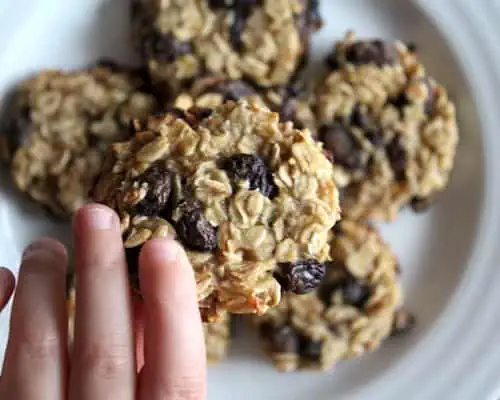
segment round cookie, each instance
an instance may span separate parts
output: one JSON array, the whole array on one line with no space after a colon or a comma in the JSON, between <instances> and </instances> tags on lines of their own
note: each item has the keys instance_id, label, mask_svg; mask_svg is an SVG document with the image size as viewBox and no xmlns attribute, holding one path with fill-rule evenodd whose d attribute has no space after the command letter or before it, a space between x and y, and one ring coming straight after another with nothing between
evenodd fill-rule
<instances>
[{"instance_id":1,"label":"round cookie","mask_svg":"<svg viewBox=\"0 0 500 400\"><path fill-rule=\"evenodd\" d=\"M3 128L0 142L4 155L10 162L13 179L19 190L46 207L57 216L68 217L87 201L90 190L98 174L109 143L126 138L131 118L143 118L157 110L157 102L149 92L142 73L107 63L86 70L71 72L51 70L44 71L23 82L15 91L8 118Z\"/></svg>"},{"instance_id":2,"label":"round cookie","mask_svg":"<svg viewBox=\"0 0 500 400\"><path fill-rule=\"evenodd\" d=\"M301 369L329 369L340 360L357 357L374 350L391 334L401 334L408 331L414 321L409 314L400 309L402 302L401 288L398 282L398 265L395 256L376 230L365 223L343 220L334 227L335 232L331 239L331 254L333 261L328 263L326 276L318 290L302 296L286 293L278 307L269 311L266 315L256 318L264 348L278 370L286 372Z\"/></svg>"},{"instance_id":3,"label":"round cookie","mask_svg":"<svg viewBox=\"0 0 500 400\"><path fill-rule=\"evenodd\" d=\"M207 323L203 324L207 361L209 365L214 365L222 361L226 357L229 343L231 338L231 325L229 313L223 313L219 320L211 323Z\"/></svg>"},{"instance_id":4,"label":"round cookie","mask_svg":"<svg viewBox=\"0 0 500 400\"><path fill-rule=\"evenodd\" d=\"M163 84L165 93L174 96L200 77L213 76L249 80L262 87L281 86L293 80L305 62L308 53L311 34L321 26L317 0L174 0L170 1L154 0L133 0L132 14L135 37L153 78L158 85Z\"/></svg>"},{"instance_id":5,"label":"round cookie","mask_svg":"<svg viewBox=\"0 0 500 400\"><path fill-rule=\"evenodd\" d=\"M357 40L351 32L345 40L337 44L335 50L328 60L330 71L317 89L315 105L320 139L332 154L335 164L335 180L341 191L341 204L344 215L357 219L393 220L403 206L410 205L416 210L421 210L431 203L436 194L446 187L453 166L458 140L458 131L454 105L450 102L446 90L427 74L414 49L399 42L386 42L379 40Z\"/></svg>"},{"instance_id":6,"label":"round cookie","mask_svg":"<svg viewBox=\"0 0 500 400\"><path fill-rule=\"evenodd\" d=\"M292 121L297 129L309 129L314 136L316 136L316 124L315 117L306 93L303 89L292 86L268 89L264 89L253 86L247 82L240 80L231 80L211 77L213 78L203 78L196 81L189 90L182 93L177 96L173 103L174 107L185 109L193 106L213 108L224 103L226 101L236 101L242 99L265 106L278 113L281 121Z\"/></svg>"},{"instance_id":7,"label":"round cookie","mask_svg":"<svg viewBox=\"0 0 500 400\"><path fill-rule=\"evenodd\" d=\"M258 105L241 101L226 103L214 109L192 108L186 111L177 109L162 116L150 118L144 122L135 121L136 136L130 141L113 145L110 160L95 191L96 199L116 209L121 217L125 246L135 259L141 245L150 238L174 234L187 250L196 275L201 313L205 320L214 320L222 310L238 313L263 313L279 303L281 289L304 293L316 286L324 275L324 262L329 260L328 232L339 218L338 193L333 181L333 168L319 144L308 133L293 128L292 122L280 123L278 114Z\"/></svg>"}]
</instances>

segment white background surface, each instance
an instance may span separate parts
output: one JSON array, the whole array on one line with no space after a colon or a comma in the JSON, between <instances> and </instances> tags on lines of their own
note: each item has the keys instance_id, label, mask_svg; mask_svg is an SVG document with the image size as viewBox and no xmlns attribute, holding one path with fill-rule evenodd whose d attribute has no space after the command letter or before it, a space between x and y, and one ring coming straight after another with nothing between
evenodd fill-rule
<instances>
[{"instance_id":1,"label":"white background surface","mask_svg":"<svg viewBox=\"0 0 500 400\"><path fill-rule=\"evenodd\" d=\"M314 39L312 75L318 76L320 61L347 29L354 29L362 36L379 36L413 41L417 44L430 74L446 84L457 104L462 134L456 168L450 187L441 197L437 206L423 216L404 212L395 224L381 226L384 236L394 247L401 260L408 307L418 315L418 329L410 336L390 341L379 351L360 360L342 363L330 373L301 373L284 375L276 373L259 352L253 337L247 333L236 338L229 360L209 372L210 399L314 400L413 400L472 400L493 399L493 392L500 380L500 315L497 310L500 299L499 245L500 241L500 148L500 119L498 94L500 90L500 53L498 43L500 16L500 0L321 0L326 26ZM8 90L20 79L44 67L72 68L85 65L102 56L131 61L133 55L128 44L127 0L0 0L0 101L5 100ZM4 173L0 178L0 264L15 268L24 244L43 234L55 235L68 241L67 226L48 222L45 213L35 206L16 197ZM7 331L7 312L0 315L0 349L4 347Z\"/></svg>"}]
</instances>

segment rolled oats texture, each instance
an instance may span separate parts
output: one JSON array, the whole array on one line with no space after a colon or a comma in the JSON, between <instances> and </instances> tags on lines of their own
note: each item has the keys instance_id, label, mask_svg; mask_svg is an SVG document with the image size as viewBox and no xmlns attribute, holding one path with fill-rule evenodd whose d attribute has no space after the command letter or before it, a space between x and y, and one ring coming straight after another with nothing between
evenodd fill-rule
<instances>
[{"instance_id":1,"label":"rolled oats texture","mask_svg":"<svg viewBox=\"0 0 500 400\"><path fill-rule=\"evenodd\" d=\"M331 256L334 261L327 264L327 275L320 287L314 292L301 296L286 293L279 306L261 317L255 317L264 349L279 371L287 372L299 369L312 369L327 370L341 360L356 358L375 350L388 338L399 325L395 321L396 317L402 321L402 290L398 280L398 270L396 257L374 228L364 223L347 220L343 220L334 227L335 234L330 237ZM406 323L405 328L409 331L410 326ZM403 328L397 331L403 333Z\"/></svg>"},{"instance_id":2,"label":"rolled oats texture","mask_svg":"<svg viewBox=\"0 0 500 400\"><path fill-rule=\"evenodd\" d=\"M167 95L175 95L197 78L205 76L218 76L235 80L244 78L264 87L277 86L287 84L297 76L308 55L310 37L321 25L317 1L311 0L256 0L232 2L212 0L133 0L132 15L135 39L149 68L151 75L158 85L163 85Z\"/></svg>"},{"instance_id":3,"label":"rolled oats texture","mask_svg":"<svg viewBox=\"0 0 500 400\"><path fill-rule=\"evenodd\" d=\"M325 147L332 155L335 165L335 180L341 190L342 206L344 215L357 219L392 220L396 218L401 208L410 204L416 211L421 211L431 204L436 195L446 187L453 167L458 139L458 130L454 103L450 101L446 89L430 76L419 60L418 54L403 43L378 40L359 40L350 32L345 39L337 44L328 61L330 71L319 84L316 92L315 105L320 140L324 141Z\"/></svg>"},{"instance_id":4,"label":"rolled oats texture","mask_svg":"<svg viewBox=\"0 0 500 400\"><path fill-rule=\"evenodd\" d=\"M271 110L279 113L281 121L292 121L297 129L309 129L313 136L317 135L315 116L311 106L311 96L300 84L271 88L262 88L241 80L231 80L214 77L196 79L189 89L179 94L172 102L172 106L184 109L194 106L212 108L222 104L226 101L236 101L241 99L267 107Z\"/></svg>"},{"instance_id":5,"label":"rolled oats texture","mask_svg":"<svg viewBox=\"0 0 500 400\"><path fill-rule=\"evenodd\" d=\"M143 118L157 110L157 101L149 92L144 74L139 71L106 63L92 68L76 71L46 70L21 83L16 90L12 103L13 112L9 115L1 136L2 147L9 162L14 183L20 191L47 208L52 214L67 218L88 200L90 190L100 170L104 155L109 144L127 137L131 118Z\"/></svg>"},{"instance_id":6,"label":"rolled oats texture","mask_svg":"<svg viewBox=\"0 0 500 400\"><path fill-rule=\"evenodd\" d=\"M229 101L213 109L194 107L185 111L177 109L162 116L152 117L146 121L134 123L136 134L132 140L114 144L109 161L95 190L96 199L114 208L120 214L125 245L129 252L151 238L169 235L178 239L184 246L195 271L200 309L205 321L215 320L223 312L262 314L279 303L282 291L274 274L282 274L281 265L309 259L322 264L330 259L330 250L327 238L329 232L339 218L338 194L333 179L333 169L320 144L312 138L309 132L295 129L291 122L280 123L278 114L256 104ZM149 180L151 168L160 168L171 176L171 190L166 207L151 207L152 193L158 194L157 201L165 199ZM150 207L142 207L146 198Z\"/></svg>"}]
</instances>

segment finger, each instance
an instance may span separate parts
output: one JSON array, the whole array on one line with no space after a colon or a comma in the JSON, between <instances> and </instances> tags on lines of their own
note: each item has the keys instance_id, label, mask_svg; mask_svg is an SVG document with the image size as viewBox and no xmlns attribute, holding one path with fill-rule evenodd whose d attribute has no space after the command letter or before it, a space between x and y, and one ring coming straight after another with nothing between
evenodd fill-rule
<instances>
[{"instance_id":1,"label":"finger","mask_svg":"<svg viewBox=\"0 0 500 400\"><path fill-rule=\"evenodd\" d=\"M14 276L11 271L7 269L0 266L0 313L4 309L10 299L15 287L15 280Z\"/></svg>"},{"instance_id":2,"label":"finger","mask_svg":"<svg viewBox=\"0 0 500 400\"><path fill-rule=\"evenodd\" d=\"M135 364L133 338L132 316L126 266L118 219L115 213L107 207L99 205L89 205L78 211L75 217L74 224L76 268L76 301L75 334L70 389L70 398L88 400L113 399L133 399L135 391Z\"/></svg>"},{"instance_id":3,"label":"finger","mask_svg":"<svg viewBox=\"0 0 500 400\"><path fill-rule=\"evenodd\" d=\"M29 246L24 253L20 271L17 290L15 295L11 319L11 329L8 342L0 392L0 398L5 398L29 400L34 399L64 399L66 392L67 354L67 322L65 296L67 257L64 247L58 242L51 239L43 239Z\"/></svg>"},{"instance_id":4,"label":"finger","mask_svg":"<svg viewBox=\"0 0 500 400\"><path fill-rule=\"evenodd\" d=\"M192 268L184 252L177 243L169 239L156 239L145 244L140 257L140 272L141 288L144 299L145 325L145 341L144 345L145 363L140 379L140 393L142 399L164 399L168 400L179 399L205 399L206 383L206 372L204 342L201 319L198 309L195 280Z\"/></svg>"}]
</instances>

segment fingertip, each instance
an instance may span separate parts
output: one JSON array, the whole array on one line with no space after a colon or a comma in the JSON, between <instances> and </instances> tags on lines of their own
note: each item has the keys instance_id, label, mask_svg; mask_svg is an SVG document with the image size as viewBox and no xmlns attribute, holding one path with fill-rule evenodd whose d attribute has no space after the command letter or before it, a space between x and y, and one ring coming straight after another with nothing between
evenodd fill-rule
<instances>
[{"instance_id":1,"label":"fingertip","mask_svg":"<svg viewBox=\"0 0 500 400\"><path fill-rule=\"evenodd\" d=\"M23 260L27 258L33 254L35 254L41 251L45 251L53 253L57 256L63 257L67 257L67 251L65 247L62 243L55 239L47 237L43 237L29 244L24 251L22 256Z\"/></svg>"},{"instance_id":2,"label":"fingertip","mask_svg":"<svg viewBox=\"0 0 500 400\"><path fill-rule=\"evenodd\" d=\"M73 222L74 229L77 231L83 228L93 230L108 230L116 228L119 224L119 219L116 213L110 208L104 205L96 203L92 203L84 206L77 211L74 217Z\"/></svg>"},{"instance_id":3,"label":"fingertip","mask_svg":"<svg viewBox=\"0 0 500 400\"><path fill-rule=\"evenodd\" d=\"M175 281L178 290L195 285L194 274L191 265L183 248L179 243L169 238L161 238L151 240L145 243L141 251L139 259L139 271L142 289L142 282L150 288L165 285L169 286Z\"/></svg>"},{"instance_id":4,"label":"fingertip","mask_svg":"<svg viewBox=\"0 0 500 400\"><path fill-rule=\"evenodd\" d=\"M22 261L21 270L28 268L31 270L35 270L44 267L54 268L60 270L66 270L68 257L66 248L62 243L54 239L46 237L37 240L28 245L24 251L22 257Z\"/></svg>"},{"instance_id":5,"label":"fingertip","mask_svg":"<svg viewBox=\"0 0 500 400\"><path fill-rule=\"evenodd\" d=\"M184 252L181 246L175 241L169 238L156 238L158 239L153 239L145 243L141 252L140 260L144 259L147 260L153 259L155 261L162 263L166 263L180 261L184 261L182 257Z\"/></svg>"}]
</instances>

